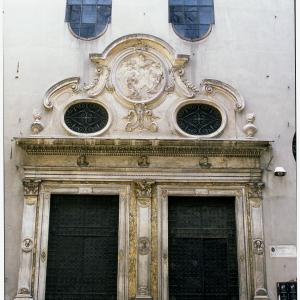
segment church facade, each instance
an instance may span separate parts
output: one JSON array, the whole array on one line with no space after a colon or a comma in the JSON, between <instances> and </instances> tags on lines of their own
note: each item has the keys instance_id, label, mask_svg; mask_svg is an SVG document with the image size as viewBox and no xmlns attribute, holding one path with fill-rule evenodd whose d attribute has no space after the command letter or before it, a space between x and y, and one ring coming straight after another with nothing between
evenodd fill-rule
<instances>
[{"instance_id":1,"label":"church facade","mask_svg":"<svg viewBox=\"0 0 300 300\"><path fill-rule=\"evenodd\" d=\"M295 106L293 1L246 3L235 0L225 3L219 0L175 1L148 1L96 0L44 1L42 8L38 1L19 3L9 0L4 4L5 86L5 260L6 300L83 299L151 299L155 300L236 299L296 299L296 183L295 130Z\"/></svg>"}]
</instances>

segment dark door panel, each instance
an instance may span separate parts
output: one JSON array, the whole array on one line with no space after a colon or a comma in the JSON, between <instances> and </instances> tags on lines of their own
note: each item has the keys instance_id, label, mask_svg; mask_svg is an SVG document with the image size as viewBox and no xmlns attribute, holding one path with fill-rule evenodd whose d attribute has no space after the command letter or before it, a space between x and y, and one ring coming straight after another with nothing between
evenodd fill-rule
<instances>
[{"instance_id":1,"label":"dark door panel","mask_svg":"<svg viewBox=\"0 0 300 300\"><path fill-rule=\"evenodd\" d=\"M57 195L51 196L50 213L50 217L47 270L46 287L46 300L117 300L117 261L118 239L118 207L119 205L118 196Z\"/></svg>"},{"instance_id":2,"label":"dark door panel","mask_svg":"<svg viewBox=\"0 0 300 300\"><path fill-rule=\"evenodd\" d=\"M228 197L209 197L205 198L195 197L169 197L169 296L170 300L239 300L238 279L238 272L236 246L235 209L234 198Z\"/></svg>"}]
</instances>

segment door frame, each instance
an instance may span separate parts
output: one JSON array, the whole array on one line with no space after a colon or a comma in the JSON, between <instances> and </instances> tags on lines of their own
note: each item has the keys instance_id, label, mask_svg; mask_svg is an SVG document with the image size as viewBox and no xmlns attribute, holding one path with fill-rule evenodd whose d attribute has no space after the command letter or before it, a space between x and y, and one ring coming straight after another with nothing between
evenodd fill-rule
<instances>
[{"instance_id":1,"label":"door frame","mask_svg":"<svg viewBox=\"0 0 300 300\"><path fill-rule=\"evenodd\" d=\"M158 265L158 299L163 300L169 299L169 292L168 275L169 271L168 266L168 196L190 196L205 197L214 196L235 197L235 206L236 236L238 264L239 290L239 300L246 300L250 299L251 291L251 282L250 257L248 249L250 244L248 243L249 237L249 225L248 221L249 211L247 208L245 187L241 186L220 185L220 186L215 185L211 186L207 185L199 186L200 185L195 186L187 184L167 185L159 185L157 189L158 209Z\"/></svg>"},{"instance_id":2,"label":"door frame","mask_svg":"<svg viewBox=\"0 0 300 300\"><path fill-rule=\"evenodd\" d=\"M36 222L38 229L36 233L37 238L36 243L36 252L34 256L36 258L33 263L34 269L34 289L33 298L36 300L44 300L45 297L47 262L48 242L49 222L51 195L56 194L92 195L119 195L119 217L118 240L118 256L117 299L120 300L128 300L128 254L129 218L129 208L130 186L110 183L106 184L83 184L73 183L75 184L66 183L42 182L38 201L39 202Z\"/></svg>"}]
</instances>

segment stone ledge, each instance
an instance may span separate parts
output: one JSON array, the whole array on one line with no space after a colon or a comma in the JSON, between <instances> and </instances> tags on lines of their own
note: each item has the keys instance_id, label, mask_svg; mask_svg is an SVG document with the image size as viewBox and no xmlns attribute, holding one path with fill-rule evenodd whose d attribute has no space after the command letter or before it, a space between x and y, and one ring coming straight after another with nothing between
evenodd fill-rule
<instances>
[{"instance_id":1,"label":"stone ledge","mask_svg":"<svg viewBox=\"0 0 300 300\"><path fill-rule=\"evenodd\" d=\"M262 153L270 148L271 141L250 139L238 140L202 139L159 139L121 139L89 138L74 138L70 137L66 138L24 137L26 138L15 138L16 144L24 150L30 155L76 155L81 154L111 156L138 156L142 155L155 156L194 157L203 156L248 157L260 157Z\"/></svg>"}]
</instances>

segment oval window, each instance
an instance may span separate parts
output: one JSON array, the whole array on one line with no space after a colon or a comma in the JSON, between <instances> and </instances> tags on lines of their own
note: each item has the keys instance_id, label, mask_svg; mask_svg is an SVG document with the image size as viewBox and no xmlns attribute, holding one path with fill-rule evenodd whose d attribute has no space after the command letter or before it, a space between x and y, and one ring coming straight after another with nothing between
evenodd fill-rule
<instances>
[{"instance_id":1,"label":"oval window","mask_svg":"<svg viewBox=\"0 0 300 300\"><path fill-rule=\"evenodd\" d=\"M191 103L193 104L188 104L179 109L176 117L177 123L180 129L185 132L191 135L208 135L216 131L221 127L222 123L222 117L221 113L218 109L211 105L200 103L202 104L195 103Z\"/></svg>"},{"instance_id":2,"label":"oval window","mask_svg":"<svg viewBox=\"0 0 300 300\"><path fill-rule=\"evenodd\" d=\"M67 127L74 132L88 134L98 132L106 127L108 123L109 116L107 110L102 106L96 103L88 102L82 102L70 106L66 111L64 117L64 121Z\"/></svg>"}]
</instances>

